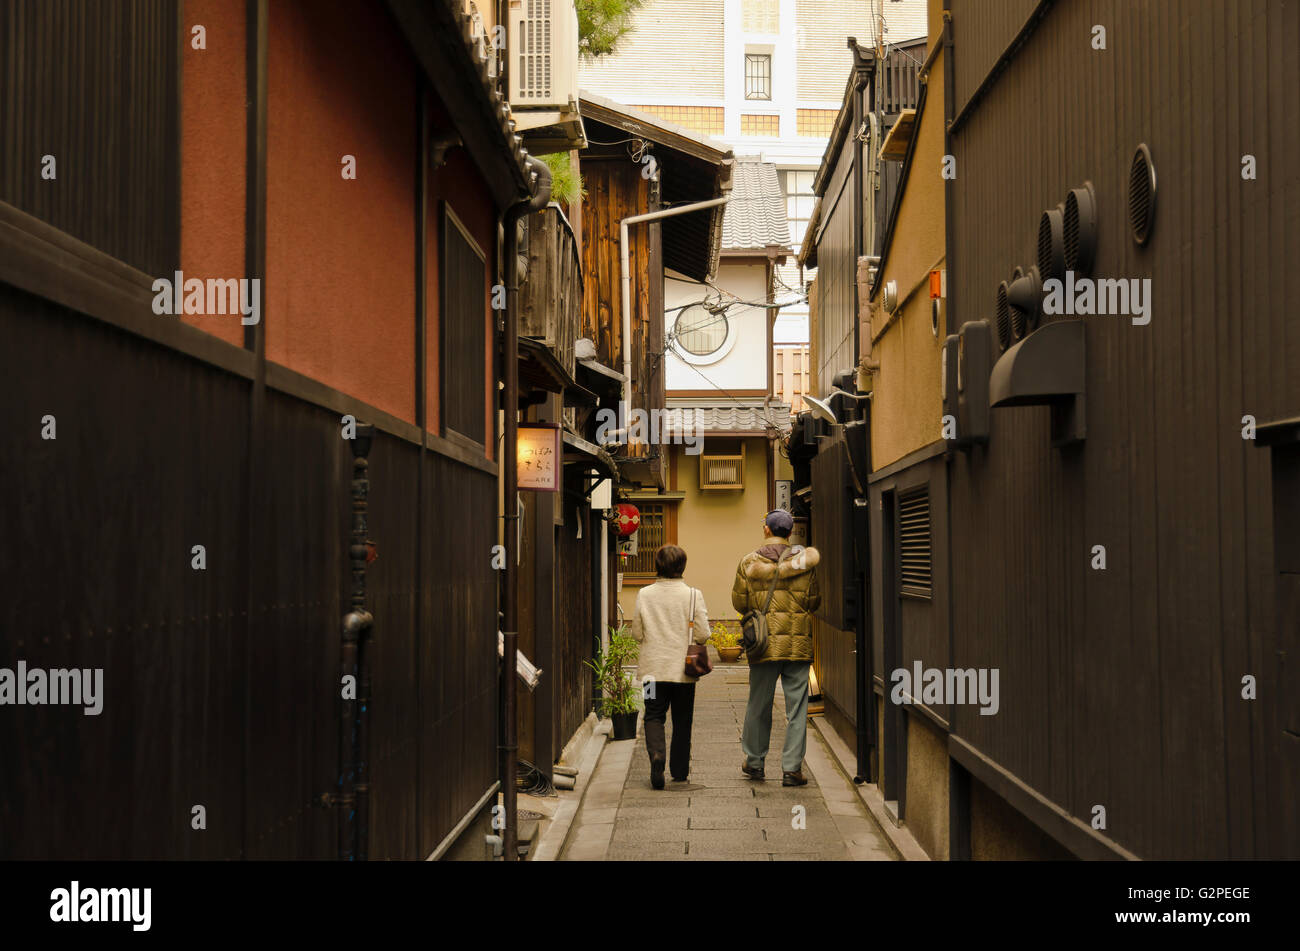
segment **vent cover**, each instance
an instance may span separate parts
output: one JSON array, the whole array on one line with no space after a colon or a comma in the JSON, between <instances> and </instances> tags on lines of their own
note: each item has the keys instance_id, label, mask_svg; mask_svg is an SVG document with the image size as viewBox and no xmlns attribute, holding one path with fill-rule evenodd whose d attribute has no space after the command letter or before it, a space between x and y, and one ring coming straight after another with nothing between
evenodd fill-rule
<instances>
[{"instance_id":1,"label":"vent cover","mask_svg":"<svg viewBox=\"0 0 1300 951\"><path fill-rule=\"evenodd\" d=\"M1156 176L1149 150L1145 144L1140 144L1134 154L1129 174L1129 220L1135 242L1141 246L1146 245L1150 236L1155 208L1156 186Z\"/></svg>"},{"instance_id":2,"label":"vent cover","mask_svg":"<svg viewBox=\"0 0 1300 951\"><path fill-rule=\"evenodd\" d=\"M745 457L743 453L738 455L700 455L700 489L744 489L744 477Z\"/></svg>"},{"instance_id":3,"label":"vent cover","mask_svg":"<svg viewBox=\"0 0 1300 951\"><path fill-rule=\"evenodd\" d=\"M1097 227L1095 204L1091 183L1085 182L1084 186L1070 190L1064 203L1063 218L1064 262L1066 270L1073 271L1076 277L1090 275L1095 256Z\"/></svg>"},{"instance_id":4,"label":"vent cover","mask_svg":"<svg viewBox=\"0 0 1300 951\"><path fill-rule=\"evenodd\" d=\"M1060 205L1055 208L1044 211L1040 219L1038 238L1037 264L1039 273L1043 281L1051 279L1063 279L1065 271L1063 217L1062 209Z\"/></svg>"},{"instance_id":5,"label":"vent cover","mask_svg":"<svg viewBox=\"0 0 1300 951\"><path fill-rule=\"evenodd\" d=\"M1011 346L1011 306L1006 299L1006 281L997 286L997 308L995 322L997 326L997 346L1005 349Z\"/></svg>"},{"instance_id":6,"label":"vent cover","mask_svg":"<svg viewBox=\"0 0 1300 951\"><path fill-rule=\"evenodd\" d=\"M1006 304L1008 312L1010 327L1011 340L1018 341L1024 338L1026 330L1025 312L1013 303L1013 287L1024 275L1022 268L1018 266L1014 270L1010 281L1003 285L1007 288L1006 295Z\"/></svg>"},{"instance_id":7,"label":"vent cover","mask_svg":"<svg viewBox=\"0 0 1300 951\"><path fill-rule=\"evenodd\" d=\"M1008 303L1011 313L1012 335L1018 340L1038 327L1042 309L1042 284L1037 266L1031 266L1027 272L1022 272L1018 267L1008 288Z\"/></svg>"},{"instance_id":8,"label":"vent cover","mask_svg":"<svg viewBox=\"0 0 1300 951\"><path fill-rule=\"evenodd\" d=\"M927 487L899 498L899 519L901 586L901 594L930 598L932 589L932 564L930 510Z\"/></svg>"}]
</instances>

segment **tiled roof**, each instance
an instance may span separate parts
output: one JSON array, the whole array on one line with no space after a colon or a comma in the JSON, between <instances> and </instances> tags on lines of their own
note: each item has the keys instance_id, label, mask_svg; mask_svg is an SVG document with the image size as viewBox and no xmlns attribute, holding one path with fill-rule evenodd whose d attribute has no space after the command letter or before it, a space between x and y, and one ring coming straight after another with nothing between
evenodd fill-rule
<instances>
[{"instance_id":1,"label":"tiled roof","mask_svg":"<svg viewBox=\"0 0 1300 951\"><path fill-rule=\"evenodd\" d=\"M684 428L697 428L705 433L763 433L771 426L781 433L787 433L791 427L791 406L779 400L771 399L765 411L763 399L739 399L727 401L722 400L670 398L666 399L665 414L667 433L681 433Z\"/></svg>"},{"instance_id":2,"label":"tiled roof","mask_svg":"<svg viewBox=\"0 0 1300 951\"><path fill-rule=\"evenodd\" d=\"M775 165L763 162L738 160L734 167L731 199L726 206L723 219L722 250L762 249L773 245L788 248L790 244L785 198L780 185Z\"/></svg>"}]
</instances>

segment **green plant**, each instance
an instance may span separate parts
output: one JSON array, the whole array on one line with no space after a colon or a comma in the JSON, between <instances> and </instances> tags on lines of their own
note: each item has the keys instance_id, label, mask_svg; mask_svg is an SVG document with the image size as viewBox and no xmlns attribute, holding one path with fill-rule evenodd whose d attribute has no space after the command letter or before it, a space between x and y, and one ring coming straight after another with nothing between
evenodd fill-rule
<instances>
[{"instance_id":1,"label":"green plant","mask_svg":"<svg viewBox=\"0 0 1300 951\"><path fill-rule=\"evenodd\" d=\"M579 28L579 47L583 55L590 57L605 55L613 52L618 42L631 27L633 15L645 0L576 0Z\"/></svg>"},{"instance_id":2,"label":"green plant","mask_svg":"<svg viewBox=\"0 0 1300 951\"><path fill-rule=\"evenodd\" d=\"M608 647L603 654L584 662L594 671L596 686L600 693L601 717L637 712L641 690L631 677L631 672L625 669L638 659L640 646L631 636L625 624L612 629Z\"/></svg>"},{"instance_id":3,"label":"green plant","mask_svg":"<svg viewBox=\"0 0 1300 951\"><path fill-rule=\"evenodd\" d=\"M566 152L557 152L543 155L539 158L549 167L552 176L551 189L551 199L569 207L580 201L586 194L581 177L574 171L571 153Z\"/></svg>"},{"instance_id":4,"label":"green plant","mask_svg":"<svg viewBox=\"0 0 1300 951\"><path fill-rule=\"evenodd\" d=\"M719 620L713 624L709 640L717 649L731 648L739 646L740 640L740 634Z\"/></svg>"}]
</instances>

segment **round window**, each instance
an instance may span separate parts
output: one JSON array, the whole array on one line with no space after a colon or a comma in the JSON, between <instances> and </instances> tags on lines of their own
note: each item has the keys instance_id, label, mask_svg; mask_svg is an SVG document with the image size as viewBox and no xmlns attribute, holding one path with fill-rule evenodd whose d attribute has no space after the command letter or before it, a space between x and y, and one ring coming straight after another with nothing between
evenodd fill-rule
<instances>
[{"instance_id":1,"label":"round window","mask_svg":"<svg viewBox=\"0 0 1300 951\"><path fill-rule=\"evenodd\" d=\"M699 356L706 356L714 353L721 348L727 339L728 323L725 313L714 314L701 305L695 304L685 309L679 314L675 326L676 339L679 345L689 353Z\"/></svg>"}]
</instances>

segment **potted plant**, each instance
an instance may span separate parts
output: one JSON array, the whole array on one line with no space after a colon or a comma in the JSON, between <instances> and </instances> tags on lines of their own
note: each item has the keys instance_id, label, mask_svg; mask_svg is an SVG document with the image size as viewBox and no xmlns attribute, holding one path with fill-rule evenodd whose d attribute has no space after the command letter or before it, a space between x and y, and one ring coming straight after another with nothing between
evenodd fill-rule
<instances>
[{"instance_id":1,"label":"potted plant","mask_svg":"<svg viewBox=\"0 0 1300 951\"><path fill-rule=\"evenodd\" d=\"M601 716L610 718L613 723L613 740L635 739L640 690L627 668L637 660L640 646L631 636L626 625L621 625L612 629L608 647L603 655L585 662L595 672L595 684L601 694L600 707Z\"/></svg>"},{"instance_id":2,"label":"potted plant","mask_svg":"<svg viewBox=\"0 0 1300 951\"><path fill-rule=\"evenodd\" d=\"M709 640L718 651L721 658L724 662L733 663L737 661L742 651L740 644L740 635L723 622L719 621L713 624Z\"/></svg>"}]
</instances>

